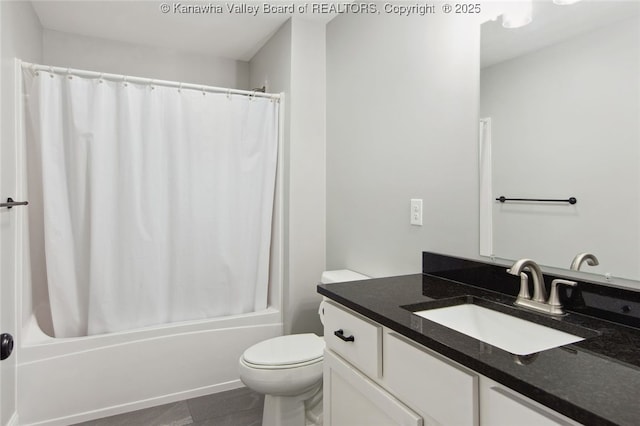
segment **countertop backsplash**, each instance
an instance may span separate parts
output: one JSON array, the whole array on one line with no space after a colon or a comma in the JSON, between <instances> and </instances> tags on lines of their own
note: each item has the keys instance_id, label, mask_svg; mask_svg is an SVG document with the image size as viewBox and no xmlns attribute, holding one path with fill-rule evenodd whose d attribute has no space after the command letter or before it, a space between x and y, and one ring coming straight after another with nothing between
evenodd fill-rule
<instances>
[{"instance_id":1,"label":"countertop backsplash","mask_svg":"<svg viewBox=\"0 0 640 426\"><path fill-rule=\"evenodd\" d=\"M565 310L574 312L634 327L640 329L640 291L609 286L598 283L557 275L544 274L546 290L548 295L551 281L557 278L568 279L579 282L576 288L559 287L559 296ZM508 274L505 266L492 264L429 252L423 252L422 261L422 272L426 274L458 282L513 296L517 296L520 286L520 281L519 277Z\"/></svg>"}]
</instances>

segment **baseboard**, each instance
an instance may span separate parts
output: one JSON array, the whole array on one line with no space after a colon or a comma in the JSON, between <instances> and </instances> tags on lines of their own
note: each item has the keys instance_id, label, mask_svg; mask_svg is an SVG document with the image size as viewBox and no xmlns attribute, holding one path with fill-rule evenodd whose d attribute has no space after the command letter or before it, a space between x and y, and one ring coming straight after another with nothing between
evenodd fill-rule
<instances>
[{"instance_id":1,"label":"baseboard","mask_svg":"<svg viewBox=\"0 0 640 426\"><path fill-rule=\"evenodd\" d=\"M244 386L240 380L234 380L226 382L181 392L115 406L109 407L102 409L48 420L40 422L32 423L22 426L63 426L97 419L139 410L156 406L180 401L234 389ZM16 413L7 426L18 426ZM15 423L11 422L15 419Z\"/></svg>"}]
</instances>

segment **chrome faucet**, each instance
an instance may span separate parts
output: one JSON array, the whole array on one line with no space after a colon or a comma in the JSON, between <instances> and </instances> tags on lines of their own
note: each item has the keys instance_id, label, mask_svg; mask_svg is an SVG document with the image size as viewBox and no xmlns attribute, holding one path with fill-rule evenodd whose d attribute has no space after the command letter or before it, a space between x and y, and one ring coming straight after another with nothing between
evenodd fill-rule
<instances>
[{"instance_id":1,"label":"chrome faucet","mask_svg":"<svg viewBox=\"0 0 640 426\"><path fill-rule=\"evenodd\" d=\"M563 285L576 286L577 282L561 279L552 280L551 293L547 301L544 279L541 269L538 264L534 261L530 259L520 259L513 264L507 271L510 275L520 276L521 280L521 287L515 303L517 305L541 312L556 316L564 315L564 311L559 300L558 291L558 285ZM533 277L534 293L533 298L529 297L528 284L528 275L523 271L530 271Z\"/></svg>"},{"instance_id":2,"label":"chrome faucet","mask_svg":"<svg viewBox=\"0 0 640 426\"><path fill-rule=\"evenodd\" d=\"M578 253L574 258L570 266L570 270L579 271L581 266L585 262L590 266L596 266L600 264L596 256L590 253Z\"/></svg>"},{"instance_id":3,"label":"chrome faucet","mask_svg":"<svg viewBox=\"0 0 640 426\"><path fill-rule=\"evenodd\" d=\"M516 261L510 269L506 271L512 275L521 276L521 293L523 293L522 288L525 283L528 288L528 280L524 280L523 275L526 276L522 271L526 270L530 271L533 277L534 293L532 301L543 303L546 303L546 290L544 286L544 278L541 270L537 263L530 259L521 259Z\"/></svg>"}]
</instances>

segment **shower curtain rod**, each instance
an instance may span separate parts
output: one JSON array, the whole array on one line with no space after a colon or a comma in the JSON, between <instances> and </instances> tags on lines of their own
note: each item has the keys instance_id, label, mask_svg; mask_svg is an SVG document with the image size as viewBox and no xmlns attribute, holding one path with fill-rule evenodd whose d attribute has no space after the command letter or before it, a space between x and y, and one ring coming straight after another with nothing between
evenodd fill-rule
<instances>
[{"instance_id":1,"label":"shower curtain rod","mask_svg":"<svg viewBox=\"0 0 640 426\"><path fill-rule=\"evenodd\" d=\"M129 83L146 84L178 88L179 89L190 89L213 93L222 93L246 96L267 98L279 100L281 95L254 91L223 88L204 85L200 85L170 81L106 73L51 66L22 62L22 67L36 71L42 71L51 73L75 75L79 77L96 78L112 81L121 81L125 83Z\"/></svg>"}]
</instances>

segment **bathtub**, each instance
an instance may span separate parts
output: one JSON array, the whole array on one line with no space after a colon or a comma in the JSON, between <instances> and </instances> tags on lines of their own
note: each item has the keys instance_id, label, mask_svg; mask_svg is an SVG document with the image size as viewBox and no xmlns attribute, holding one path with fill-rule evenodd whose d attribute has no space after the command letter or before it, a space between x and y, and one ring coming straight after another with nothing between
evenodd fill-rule
<instances>
[{"instance_id":1,"label":"bathtub","mask_svg":"<svg viewBox=\"0 0 640 426\"><path fill-rule=\"evenodd\" d=\"M66 425L240 387L237 371L238 358L246 348L259 341L282 334L283 329L281 312L273 307L259 312L213 319L176 323L110 334L73 338L52 338L41 330L34 316L24 321L18 358L18 420L21 425Z\"/></svg>"}]
</instances>

